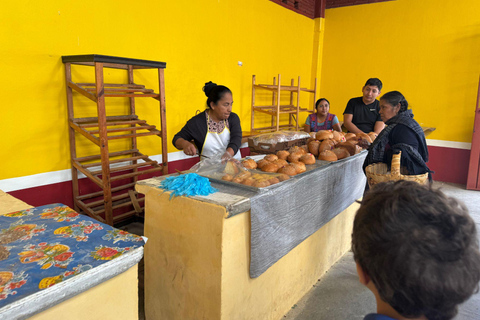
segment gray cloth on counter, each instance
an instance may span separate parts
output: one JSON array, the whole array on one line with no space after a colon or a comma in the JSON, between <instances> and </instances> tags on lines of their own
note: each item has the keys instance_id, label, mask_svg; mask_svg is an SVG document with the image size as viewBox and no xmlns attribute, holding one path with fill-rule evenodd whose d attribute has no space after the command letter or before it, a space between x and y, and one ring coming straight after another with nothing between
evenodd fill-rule
<instances>
[{"instance_id":1,"label":"gray cloth on counter","mask_svg":"<svg viewBox=\"0 0 480 320\"><path fill-rule=\"evenodd\" d=\"M362 197L366 183L366 179L362 169L362 165L366 156L366 151L354 156L341 160L329 165L313 170L306 174L284 182L278 187L259 194L251 198L251 248L250 277L255 278L259 276L276 262L333 218L348 207L356 200ZM334 236L328 241L337 241Z\"/></svg>"}]
</instances>

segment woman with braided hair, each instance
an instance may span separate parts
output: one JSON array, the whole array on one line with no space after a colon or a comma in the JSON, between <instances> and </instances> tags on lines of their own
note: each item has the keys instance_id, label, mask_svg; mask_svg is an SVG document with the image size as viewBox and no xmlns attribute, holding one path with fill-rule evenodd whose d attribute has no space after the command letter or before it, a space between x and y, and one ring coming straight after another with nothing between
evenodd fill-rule
<instances>
[{"instance_id":1,"label":"woman with braided hair","mask_svg":"<svg viewBox=\"0 0 480 320\"><path fill-rule=\"evenodd\" d=\"M428 162L428 151L423 130L417 122L413 118L413 113L408 107L408 103L404 96L398 91L392 91L383 95L380 100L380 109L379 113L386 126L381 132L369 148L369 152L363 165L364 170L368 165L379 162L384 162L390 167L392 155L401 151L401 163L408 171L408 175L417 175L431 172L425 163ZM431 180L431 173L428 178Z\"/></svg>"}]
</instances>

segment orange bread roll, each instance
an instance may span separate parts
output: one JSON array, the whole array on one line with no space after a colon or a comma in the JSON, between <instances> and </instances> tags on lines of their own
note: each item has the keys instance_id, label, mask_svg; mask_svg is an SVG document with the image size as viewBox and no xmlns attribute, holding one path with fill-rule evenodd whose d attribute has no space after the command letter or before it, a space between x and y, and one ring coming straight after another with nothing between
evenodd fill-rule
<instances>
[{"instance_id":1,"label":"orange bread roll","mask_svg":"<svg viewBox=\"0 0 480 320\"><path fill-rule=\"evenodd\" d=\"M256 180L254 178L250 177L249 177L243 181L242 182L243 185L252 186Z\"/></svg>"},{"instance_id":2,"label":"orange bread roll","mask_svg":"<svg viewBox=\"0 0 480 320\"><path fill-rule=\"evenodd\" d=\"M309 141L308 146L309 152L315 156L318 156L320 144L321 144L320 141L315 140L310 142Z\"/></svg>"},{"instance_id":3,"label":"orange bread roll","mask_svg":"<svg viewBox=\"0 0 480 320\"><path fill-rule=\"evenodd\" d=\"M307 153L306 150L301 147L297 146L294 146L289 149L290 154L294 153L299 152L303 154Z\"/></svg>"},{"instance_id":4,"label":"orange bread roll","mask_svg":"<svg viewBox=\"0 0 480 320\"><path fill-rule=\"evenodd\" d=\"M297 152L291 153L287 158L288 162L298 162L300 157L305 153L298 151Z\"/></svg>"},{"instance_id":5,"label":"orange bread roll","mask_svg":"<svg viewBox=\"0 0 480 320\"><path fill-rule=\"evenodd\" d=\"M266 165L270 163L271 162L264 159L262 159L258 161L257 164L258 169L261 169Z\"/></svg>"},{"instance_id":6,"label":"orange bread roll","mask_svg":"<svg viewBox=\"0 0 480 320\"><path fill-rule=\"evenodd\" d=\"M337 159L343 159L350 156L350 153L346 150L348 149L343 148L339 147L341 148L336 148L331 151L334 152L337 157Z\"/></svg>"},{"instance_id":7,"label":"orange bread roll","mask_svg":"<svg viewBox=\"0 0 480 320\"><path fill-rule=\"evenodd\" d=\"M345 139L348 140L352 138L355 138L356 137L355 133L353 133L349 132L351 133L346 133L345 135Z\"/></svg>"},{"instance_id":8,"label":"orange bread roll","mask_svg":"<svg viewBox=\"0 0 480 320\"><path fill-rule=\"evenodd\" d=\"M247 160L243 160L242 163L243 167L245 167L247 169L256 169L257 167L257 163L252 159L245 159Z\"/></svg>"},{"instance_id":9,"label":"orange bread roll","mask_svg":"<svg viewBox=\"0 0 480 320\"><path fill-rule=\"evenodd\" d=\"M270 184L271 185L281 182L280 181L277 177L273 177L268 180L268 181Z\"/></svg>"},{"instance_id":10,"label":"orange bread roll","mask_svg":"<svg viewBox=\"0 0 480 320\"><path fill-rule=\"evenodd\" d=\"M372 143L372 139L371 138L368 134L361 132L362 133L357 133L357 137L361 137L360 138L365 140L370 143Z\"/></svg>"},{"instance_id":11,"label":"orange bread roll","mask_svg":"<svg viewBox=\"0 0 480 320\"><path fill-rule=\"evenodd\" d=\"M318 159L322 160L331 161L337 161L338 159L334 152L333 152L330 150L323 150L319 155Z\"/></svg>"},{"instance_id":12,"label":"orange bread roll","mask_svg":"<svg viewBox=\"0 0 480 320\"><path fill-rule=\"evenodd\" d=\"M225 174L222 178L222 180L228 181L232 181L233 177L231 174Z\"/></svg>"},{"instance_id":13,"label":"orange bread roll","mask_svg":"<svg viewBox=\"0 0 480 320\"><path fill-rule=\"evenodd\" d=\"M272 162L272 163L276 164L278 167L279 168L283 167L289 164L288 163L286 160L280 159L278 159Z\"/></svg>"},{"instance_id":14,"label":"orange bread roll","mask_svg":"<svg viewBox=\"0 0 480 320\"><path fill-rule=\"evenodd\" d=\"M306 171L306 167L304 163L302 162L293 162L295 163L291 163L291 164L295 169L297 173L298 174L302 173Z\"/></svg>"},{"instance_id":15,"label":"orange bread roll","mask_svg":"<svg viewBox=\"0 0 480 320\"><path fill-rule=\"evenodd\" d=\"M261 188L269 186L270 184L268 180L258 180L253 183L253 187Z\"/></svg>"},{"instance_id":16,"label":"orange bread roll","mask_svg":"<svg viewBox=\"0 0 480 320\"><path fill-rule=\"evenodd\" d=\"M308 165L315 164L316 159L314 155L310 153L308 154L302 155L299 160L303 163Z\"/></svg>"},{"instance_id":17,"label":"orange bread roll","mask_svg":"<svg viewBox=\"0 0 480 320\"><path fill-rule=\"evenodd\" d=\"M284 181L290 179L290 176L286 174L282 173L277 176L277 177L279 180L280 181ZM280 169L279 170L280 172Z\"/></svg>"},{"instance_id":18,"label":"orange bread roll","mask_svg":"<svg viewBox=\"0 0 480 320\"><path fill-rule=\"evenodd\" d=\"M348 142L342 142L337 145L337 147L345 148L349 153L351 156L356 154L360 152L361 150L361 149L355 142L351 141L346 141Z\"/></svg>"},{"instance_id":19,"label":"orange bread roll","mask_svg":"<svg viewBox=\"0 0 480 320\"><path fill-rule=\"evenodd\" d=\"M332 131L333 137L333 139L337 141L341 141L344 137L340 132L336 131Z\"/></svg>"},{"instance_id":20,"label":"orange bread roll","mask_svg":"<svg viewBox=\"0 0 480 320\"><path fill-rule=\"evenodd\" d=\"M282 150L278 151L276 155L277 155L278 159L287 160L287 158L290 154L290 152L285 150Z\"/></svg>"},{"instance_id":21,"label":"orange bread roll","mask_svg":"<svg viewBox=\"0 0 480 320\"><path fill-rule=\"evenodd\" d=\"M268 161L272 162L278 159L279 158L275 155L273 154L269 154L265 156L264 159Z\"/></svg>"},{"instance_id":22,"label":"orange bread roll","mask_svg":"<svg viewBox=\"0 0 480 320\"><path fill-rule=\"evenodd\" d=\"M368 136L371 138L372 142L375 140L378 135L374 132L370 132L369 134L368 132Z\"/></svg>"},{"instance_id":23,"label":"orange bread roll","mask_svg":"<svg viewBox=\"0 0 480 320\"><path fill-rule=\"evenodd\" d=\"M273 173L277 172L279 168L278 165L277 165L273 163L270 163L266 165L261 168L261 170L265 172L269 172Z\"/></svg>"},{"instance_id":24,"label":"orange bread roll","mask_svg":"<svg viewBox=\"0 0 480 320\"><path fill-rule=\"evenodd\" d=\"M288 165L279 169L278 172L278 173L285 174L291 176L293 176L297 174L296 168L291 164Z\"/></svg>"},{"instance_id":25,"label":"orange bread roll","mask_svg":"<svg viewBox=\"0 0 480 320\"><path fill-rule=\"evenodd\" d=\"M333 149L334 145L335 145L333 141L329 139L323 141L322 142L319 147L318 153L320 154L322 152L326 150L330 150Z\"/></svg>"},{"instance_id":26,"label":"orange bread roll","mask_svg":"<svg viewBox=\"0 0 480 320\"><path fill-rule=\"evenodd\" d=\"M316 139L319 140L332 139L334 137L332 132L328 130L321 130L316 133Z\"/></svg>"}]
</instances>

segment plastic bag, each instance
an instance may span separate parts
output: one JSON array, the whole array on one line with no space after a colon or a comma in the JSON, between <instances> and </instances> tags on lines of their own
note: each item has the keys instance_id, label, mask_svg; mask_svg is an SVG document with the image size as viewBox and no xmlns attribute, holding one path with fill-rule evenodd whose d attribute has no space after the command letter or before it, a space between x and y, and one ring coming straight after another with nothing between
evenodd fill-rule
<instances>
[{"instance_id":1,"label":"plastic bag","mask_svg":"<svg viewBox=\"0 0 480 320\"><path fill-rule=\"evenodd\" d=\"M256 147L260 143L264 143L274 145L277 143L296 140L305 138L309 138L311 137L309 133L302 131L276 131L269 133L262 134L252 137L253 143Z\"/></svg>"}]
</instances>

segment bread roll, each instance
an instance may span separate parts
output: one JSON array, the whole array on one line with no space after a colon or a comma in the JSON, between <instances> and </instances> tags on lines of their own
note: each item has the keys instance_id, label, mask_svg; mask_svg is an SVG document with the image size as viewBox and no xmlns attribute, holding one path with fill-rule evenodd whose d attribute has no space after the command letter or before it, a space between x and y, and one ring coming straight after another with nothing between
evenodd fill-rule
<instances>
[{"instance_id":1,"label":"bread roll","mask_svg":"<svg viewBox=\"0 0 480 320\"><path fill-rule=\"evenodd\" d=\"M251 172L250 172L246 170L241 170L243 171L239 173L234 177L242 178L240 179L245 179L251 176Z\"/></svg>"},{"instance_id":2,"label":"bread roll","mask_svg":"<svg viewBox=\"0 0 480 320\"><path fill-rule=\"evenodd\" d=\"M278 165L277 165L273 163L270 163L266 165L261 168L261 170L265 172L269 172L273 173L277 172L279 168Z\"/></svg>"},{"instance_id":3,"label":"bread roll","mask_svg":"<svg viewBox=\"0 0 480 320\"><path fill-rule=\"evenodd\" d=\"M239 172L239 169L235 163L231 160L230 160L228 161L227 162L224 171L224 172L233 176Z\"/></svg>"},{"instance_id":4,"label":"bread roll","mask_svg":"<svg viewBox=\"0 0 480 320\"><path fill-rule=\"evenodd\" d=\"M322 152L326 150L330 150L333 149L333 148L335 144L334 144L333 140L328 139L323 141L322 142L319 147L318 153L320 154Z\"/></svg>"},{"instance_id":5,"label":"bread roll","mask_svg":"<svg viewBox=\"0 0 480 320\"><path fill-rule=\"evenodd\" d=\"M288 163L286 160L280 159L278 159L272 162L272 163L276 164L278 167L279 168L283 167L289 164Z\"/></svg>"},{"instance_id":6,"label":"bread roll","mask_svg":"<svg viewBox=\"0 0 480 320\"><path fill-rule=\"evenodd\" d=\"M302 162L296 162L289 164L292 165L295 169L297 173L298 174L302 173L306 171L306 167L304 163Z\"/></svg>"},{"instance_id":7,"label":"bread roll","mask_svg":"<svg viewBox=\"0 0 480 320\"><path fill-rule=\"evenodd\" d=\"M345 139L348 140L352 138L356 137L355 133L352 133L350 132L345 134Z\"/></svg>"},{"instance_id":8,"label":"bread roll","mask_svg":"<svg viewBox=\"0 0 480 320\"><path fill-rule=\"evenodd\" d=\"M269 154L265 156L264 159L268 161L272 162L278 159L278 157L274 154Z\"/></svg>"},{"instance_id":9,"label":"bread roll","mask_svg":"<svg viewBox=\"0 0 480 320\"><path fill-rule=\"evenodd\" d=\"M258 180L253 183L253 187L261 188L269 186L270 184L268 180Z\"/></svg>"},{"instance_id":10,"label":"bread roll","mask_svg":"<svg viewBox=\"0 0 480 320\"><path fill-rule=\"evenodd\" d=\"M287 158L290 154L290 152L285 150L282 150L278 151L276 155L277 155L278 159L287 160Z\"/></svg>"},{"instance_id":11,"label":"bread roll","mask_svg":"<svg viewBox=\"0 0 480 320\"><path fill-rule=\"evenodd\" d=\"M378 135L379 134L377 134L374 132L370 132L369 134L368 132L368 136L371 138L372 142L375 140Z\"/></svg>"},{"instance_id":12,"label":"bread roll","mask_svg":"<svg viewBox=\"0 0 480 320\"><path fill-rule=\"evenodd\" d=\"M343 139L341 138L345 138L343 136L340 132L336 131L332 131L333 137L333 139L339 142Z\"/></svg>"},{"instance_id":13,"label":"bread roll","mask_svg":"<svg viewBox=\"0 0 480 320\"><path fill-rule=\"evenodd\" d=\"M316 136L316 132L309 132L309 133L312 139L313 137L315 140Z\"/></svg>"},{"instance_id":14,"label":"bread roll","mask_svg":"<svg viewBox=\"0 0 480 320\"><path fill-rule=\"evenodd\" d=\"M338 160L336 155L335 154L335 153L330 150L324 150L319 154L319 158L317 158L321 160L332 161L336 161Z\"/></svg>"},{"instance_id":15,"label":"bread roll","mask_svg":"<svg viewBox=\"0 0 480 320\"><path fill-rule=\"evenodd\" d=\"M351 157L352 156L360 152L361 150L361 149L355 142L351 141L346 141L348 142L342 142L337 145L337 147L341 147L346 149L349 153Z\"/></svg>"},{"instance_id":16,"label":"bread roll","mask_svg":"<svg viewBox=\"0 0 480 320\"><path fill-rule=\"evenodd\" d=\"M233 177L231 174L225 174L222 178L222 180L228 181L232 181Z\"/></svg>"},{"instance_id":17,"label":"bread roll","mask_svg":"<svg viewBox=\"0 0 480 320\"><path fill-rule=\"evenodd\" d=\"M299 160L303 163L308 165L315 164L316 159L314 155L310 153L308 154L302 155Z\"/></svg>"},{"instance_id":18,"label":"bread roll","mask_svg":"<svg viewBox=\"0 0 480 320\"><path fill-rule=\"evenodd\" d=\"M308 143L309 152L315 156L318 156L319 153L320 141L315 140Z\"/></svg>"},{"instance_id":19,"label":"bread roll","mask_svg":"<svg viewBox=\"0 0 480 320\"><path fill-rule=\"evenodd\" d=\"M362 133L357 133L357 137L361 137L360 138L365 140L369 143L371 144L372 142L372 140L368 134L361 132Z\"/></svg>"},{"instance_id":20,"label":"bread roll","mask_svg":"<svg viewBox=\"0 0 480 320\"><path fill-rule=\"evenodd\" d=\"M289 149L290 154L297 152L302 152L300 153L304 154L308 152L304 149L298 146L294 146Z\"/></svg>"},{"instance_id":21,"label":"bread roll","mask_svg":"<svg viewBox=\"0 0 480 320\"><path fill-rule=\"evenodd\" d=\"M279 180L280 181L284 181L290 179L290 176L286 174L282 173L277 176L277 177Z\"/></svg>"},{"instance_id":22,"label":"bread roll","mask_svg":"<svg viewBox=\"0 0 480 320\"><path fill-rule=\"evenodd\" d=\"M241 183L245 180L244 178L235 176L232 180L232 182L237 183Z\"/></svg>"},{"instance_id":23,"label":"bread roll","mask_svg":"<svg viewBox=\"0 0 480 320\"><path fill-rule=\"evenodd\" d=\"M298 162L300 157L305 153L298 151L293 153L292 153L288 156L287 160L289 160L287 161L291 163L294 162Z\"/></svg>"},{"instance_id":24,"label":"bread roll","mask_svg":"<svg viewBox=\"0 0 480 320\"><path fill-rule=\"evenodd\" d=\"M309 145L302 145L301 148L305 153L305 154L309 153L308 146Z\"/></svg>"},{"instance_id":25,"label":"bread roll","mask_svg":"<svg viewBox=\"0 0 480 320\"><path fill-rule=\"evenodd\" d=\"M270 163L271 162L264 159L262 159L257 162L257 167L258 169L262 169L264 166Z\"/></svg>"},{"instance_id":26,"label":"bread roll","mask_svg":"<svg viewBox=\"0 0 480 320\"><path fill-rule=\"evenodd\" d=\"M327 130L321 130L316 133L316 139L319 140L332 139L333 137L333 133L331 131Z\"/></svg>"},{"instance_id":27,"label":"bread roll","mask_svg":"<svg viewBox=\"0 0 480 320\"><path fill-rule=\"evenodd\" d=\"M257 163L252 159L245 159L247 160L243 160L242 163L243 167L245 167L247 169L256 169L257 167Z\"/></svg>"},{"instance_id":28,"label":"bread roll","mask_svg":"<svg viewBox=\"0 0 480 320\"><path fill-rule=\"evenodd\" d=\"M278 172L278 173L285 174L289 176L293 176L297 174L296 168L291 164L288 165L279 169Z\"/></svg>"},{"instance_id":29,"label":"bread roll","mask_svg":"<svg viewBox=\"0 0 480 320\"><path fill-rule=\"evenodd\" d=\"M336 148L331 151L334 152L337 157L337 159L343 159L350 156L350 153L346 150L348 149L343 148L339 147L341 148Z\"/></svg>"},{"instance_id":30,"label":"bread roll","mask_svg":"<svg viewBox=\"0 0 480 320\"><path fill-rule=\"evenodd\" d=\"M250 177L249 177L243 181L242 182L243 185L252 186L256 180L254 178Z\"/></svg>"},{"instance_id":31,"label":"bread roll","mask_svg":"<svg viewBox=\"0 0 480 320\"><path fill-rule=\"evenodd\" d=\"M273 177L268 180L268 181L270 184L271 185L281 182L280 181L277 177Z\"/></svg>"}]
</instances>

